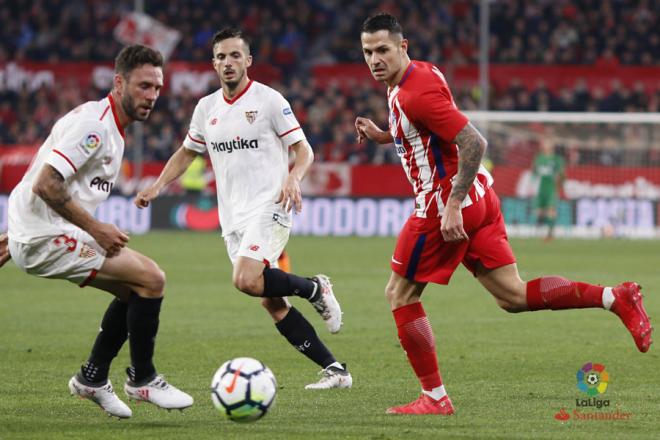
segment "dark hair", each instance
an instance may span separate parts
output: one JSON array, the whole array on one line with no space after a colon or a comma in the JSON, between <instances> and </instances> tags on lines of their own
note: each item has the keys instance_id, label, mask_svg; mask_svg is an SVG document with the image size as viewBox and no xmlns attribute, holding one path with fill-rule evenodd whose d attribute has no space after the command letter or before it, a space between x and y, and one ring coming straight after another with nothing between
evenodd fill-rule
<instances>
[{"instance_id":1,"label":"dark hair","mask_svg":"<svg viewBox=\"0 0 660 440\"><path fill-rule=\"evenodd\" d=\"M383 30L387 30L391 34L398 34L403 36L403 29L395 17L390 14L383 12L381 12L370 17L365 20L362 26L362 32L369 33L374 33Z\"/></svg>"},{"instance_id":2,"label":"dark hair","mask_svg":"<svg viewBox=\"0 0 660 440\"><path fill-rule=\"evenodd\" d=\"M115 72L127 77L134 69L146 64L152 65L156 67L163 67L163 58L160 52L145 46L137 44L133 45L127 46L120 51L115 60Z\"/></svg>"},{"instance_id":3,"label":"dark hair","mask_svg":"<svg viewBox=\"0 0 660 440\"><path fill-rule=\"evenodd\" d=\"M239 38L243 40L247 49L248 55L250 50L250 42L241 29L230 27L224 27L218 31L213 35L212 42L212 47L215 47L216 44L224 40L231 38Z\"/></svg>"}]
</instances>

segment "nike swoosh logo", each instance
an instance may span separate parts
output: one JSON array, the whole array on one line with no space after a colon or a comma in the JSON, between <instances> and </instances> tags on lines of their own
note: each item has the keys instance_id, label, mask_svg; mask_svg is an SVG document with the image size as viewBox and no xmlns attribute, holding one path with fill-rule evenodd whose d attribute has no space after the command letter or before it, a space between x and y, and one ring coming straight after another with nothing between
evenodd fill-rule
<instances>
[{"instance_id":1,"label":"nike swoosh logo","mask_svg":"<svg viewBox=\"0 0 660 440\"><path fill-rule=\"evenodd\" d=\"M228 393L232 393L235 388L238 377L239 377L242 366L241 364L235 372L233 376L232 381L229 386L225 387L226 392Z\"/></svg>"},{"instance_id":2,"label":"nike swoosh logo","mask_svg":"<svg viewBox=\"0 0 660 440\"><path fill-rule=\"evenodd\" d=\"M397 264L402 265L403 263L397 260L392 257L391 260L393 263Z\"/></svg>"}]
</instances>

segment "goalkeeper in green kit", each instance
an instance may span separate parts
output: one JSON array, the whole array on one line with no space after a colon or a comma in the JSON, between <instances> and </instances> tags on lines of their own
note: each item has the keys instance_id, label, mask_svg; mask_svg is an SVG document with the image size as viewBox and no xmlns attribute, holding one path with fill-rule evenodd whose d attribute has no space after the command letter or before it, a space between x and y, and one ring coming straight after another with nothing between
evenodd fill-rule
<instances>
[{"instance_id":1,"label":"goalkeeper in green kit","mask_svg":"<svg viewBox=\"0 0 660 440\"><path fill-rule=\"evenodd\" d=\"M544 240L548 241L553 238L554 230L557 214L557 207L560 194L561 186L564 180L565 174L564 170L565 166L563 158L555 153L554 145L550 142L544 139L541 143L539 152L534 159L533 168L533 176L539 180L538 189L534 201L534 206L537 217L537 221L539 225L547 225L547 234Z\"/></svg>"}]
</instances>

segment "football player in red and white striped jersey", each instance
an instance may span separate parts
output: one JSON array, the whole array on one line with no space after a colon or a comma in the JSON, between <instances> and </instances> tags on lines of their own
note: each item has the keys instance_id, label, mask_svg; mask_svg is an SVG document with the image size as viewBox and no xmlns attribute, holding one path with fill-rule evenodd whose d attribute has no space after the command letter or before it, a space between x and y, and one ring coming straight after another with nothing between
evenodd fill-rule
<instances>
[{"instance_id":1,"label":"football player in red and white striped jersey","mask_svg":"<svg viewBox=\"0 0 660 440\"><path fill-rule=\"evenodd\" d=\"M359 143L367 138L381 144L393 143L415 194L414 211L400 232L391 262L392 273L386 291L398 330L399 339L422 386L422 395L412 403L387 409L389 414L454 414L454 408L447 394L439 372L433 332L420 301L426 283L447 284L458 265L462 262L495 298L499 306L510 312L598 307L610 310L618 315L631 333L639 350L645 352L649 349L652 328L642 303L639 285L628 281L613 288L572 281L556 276L545 276L525 283L519 276L514 255L509 245L499 199L491 187L493 179L481 163L487 144L479 132L457 108L445 78L438 68L429 63L410 59L407 53L408 43L396 18L384 12L368 18L363 25L361 36L363 54L374 78L388 85L389 131L380 130L371 119L357 117L355 123Z\"/></svg>"}]
</instances>

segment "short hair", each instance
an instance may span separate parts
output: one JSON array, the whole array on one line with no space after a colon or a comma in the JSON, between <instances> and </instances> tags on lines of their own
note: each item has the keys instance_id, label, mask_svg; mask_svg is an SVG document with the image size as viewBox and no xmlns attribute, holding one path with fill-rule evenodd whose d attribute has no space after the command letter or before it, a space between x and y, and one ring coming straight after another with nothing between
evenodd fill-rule
<instances>
[{"instance_id":1,"label":"short hair","mask_svg":"<svg viewBox=\"0 0 660 440\"><path fill-rule=\"evenodd\" d=\"M146 64L152 65L156 67L163 67L164 62L162 54L158 51L142 45L134 44L125 47L120 51L115 60L115 72L125 77L129 76L134 69Z\"/></svg>"},{"instance_id":2,"label":"short hair","mask_svg":"<svg viewBox=\"0 0 660 440\"><path fill-rule=\"evenodd\" d=\"M388 13L382 12L369 17L365 20L362 26L362 32L367 33L374 33L383 30L387 30L391 34L398 34L403 37L403 31L402 27L394 16Z\"/></svg>"},{"instance_id":3,"label":"short hair","mask_svg":"<svg viewBox=\"0 0 660 440\"><path fill-rule=\"evenodd\" d=\"M213 35L212 42L212 48L214 48L216 44L224 40L231 38L238 38L242 39L247 49L247 54L251 53L250 52L250 42L241 29L232 27L224 27L218 31Z\"/></svg>"}]
</instances>

